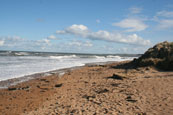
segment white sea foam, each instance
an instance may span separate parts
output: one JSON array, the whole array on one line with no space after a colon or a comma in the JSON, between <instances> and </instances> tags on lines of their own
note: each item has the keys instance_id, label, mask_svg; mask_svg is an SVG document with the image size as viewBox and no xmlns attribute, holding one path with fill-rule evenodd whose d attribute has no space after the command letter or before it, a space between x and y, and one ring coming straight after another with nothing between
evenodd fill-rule
<instances>
[{"instance_id":1,"label":"white sea foam","mask_svg":"<svg viewBox=\"0 0 173 115\"><path fill-rule=\"evenodd\" d=\"M82 66L86 64L87 63L101 62L114 61L119 61L130 60L134 58L132 57L127 57L123 58L119 56L109 55L105 56L95 55L73 55L65 54L61 55L59 54L53 55L47 54L47 57L45 53L44 56L40 56L42 54L40 53L39 53L33 56L33 53L32 55L28 55L30 54L24 52L24 53L19 52L18 56L13 56L9 55L5 56L0 56L0 81L3 80L20 77L27 75L43 72L66 68L78 66ZM9 52L12 53L14 52Z\"/></svg>"},{"instance_id":2,"label":"white sea foam","mask_svg":"<svg viewBox=\"0 0 173 115\"><path fill-rule=\"evenodd\" d=\"M50 56L51 59L63 59L72 58L76 58L78 56L74 55L70 55L66 56Z\"/></svg>"},{"instance_id":3,"label":"white sea foam","mask_svg":"<svg viewBox=\"0 0 173 115\"><path fill-rule=\"evenodd\" d=\"M109 55L105 57L109 58L113 58L120 59L122 58L119 56Z\"/></svg>"},{"instance_id":4,"label":"white sea foam","mask_svg":"<svg viewBox=\"0 0 173 115\"><path fill-rule=\"evenodd\" d=\"M26 52L18 52L14 53L16 56L25 56L30 55Z\"/></svg>"},{"instance_id":5,"label":"white sea foam","mask_svg":"<svg viewBox=\"0 0 173 115\"><path fill-rule=\"evenodd\" d=\"M105 59L105 57L103 56L93 56L94 58L99 59Z\"/></svg>"}]
</instances>

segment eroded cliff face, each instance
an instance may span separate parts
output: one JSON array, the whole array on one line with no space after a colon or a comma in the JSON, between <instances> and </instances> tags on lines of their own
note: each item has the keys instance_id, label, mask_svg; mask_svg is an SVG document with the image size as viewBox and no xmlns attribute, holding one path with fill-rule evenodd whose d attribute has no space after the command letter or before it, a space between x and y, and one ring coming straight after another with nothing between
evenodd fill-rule
<instances>
[{"instance_id":1,"label":"eroded cliff face","mask_svg":"<svg viewBox=\"0 0 173 115\"><path fill-rule=\"evenodd\" d=\"M167 70L173 70L173 42L168 42L167 41L157 44L153 47L147 50L140 58L133 60L133 62L131 62L137 66L137 67L152 66L156 67L160 69Z\"/></svg>"}]
</instances>

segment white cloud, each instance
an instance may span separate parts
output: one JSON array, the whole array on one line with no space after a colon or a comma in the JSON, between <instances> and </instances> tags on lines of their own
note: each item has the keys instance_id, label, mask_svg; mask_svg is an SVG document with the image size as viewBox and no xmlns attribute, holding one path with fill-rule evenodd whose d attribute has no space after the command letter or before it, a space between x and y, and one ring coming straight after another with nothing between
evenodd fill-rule
<instances>
[{"instance_id":1,"label":"white cloud","mask_svg":"<svg viewBox=\"0 0 173 115\"><path fill-rule=\"evenodd\" d=\"M84 43L84 46L88 47L92 47L93 45L91 42L87 41Z\"/></svg>"},{"instance_id":2,"label":"white cloud","mask_svg":"<svg viewBox=\"0 0 173 115\"><path fill-rule=\"evenodd\" d=\"M170 19L165 19L158 21L159 23L158 28L161 29L166 29L173 28L173 19L171 20L172 19L168 20Z\"/></svg>"},{"instance_id":3,"label":"white cloud","mask_svg":"<svg viewBox=\"0 0 173 115\"><path fill-rule=\"evenodd\" d=\"M98 23L100 23L100 20L98 19L95 21Z\"/></svg>"},{"instance_id":4,"label":"white cloud","mask_svg":"<svg viewBox=\"0 0 173 115\"><path fill-rule=\"evenodd\" d=\"M141 12L142 10L142 8L136 7L133 7L129 8L129 9L132 14L137 14Z\"/></svg>"},{"instance_id":5,"label":"white cloud","mask_svg":"<svg viewBox=\"0 0 173 115\"><path fill-rule=\"evenodd\" d=\"M142 20L133 18L129 18L125 19L117 23L113 23L113 26L118 26L122 28L127 28L126 32L127 31L128 32L132 32L145 30L148 26L145 24L144 23Z\"/></svg>"},{"instance_id":6,"label":"white cloud","mask_svg":"<svg viewBox=\"0 0 173 115\"><path fill-rule=\"evenodd\" d=\"M128 53L129 48L125 47L121 48L118 50L123 53Z\"/></svg>"},{"instance_id":7,"label":"white cloud","mask_svg":"<svg viewBox=\"0 0 173 115\"><path fill-rule=\"evenodd\" d=\"M89 28L83 25L77 25L75 24L67 28L61 32L61 30L58 30L57 34L69 34L78 36L94 40L100 40L112 42L119 43L131 44L142 45L149 45L150 43L150 41L149 40L145 40L141 37L139 37L139 36L135 34L129 35L124 35L120 33L115 33L103 30L100 30L96 32L93 32L88 29Z\"/></svg>"},{"instance_id":8,"label":"white cloud","mask_svg":"<svg viewBox=\"0 0 173 115\"><path fill-rule=\"evenodd\" d=\"M59 34L68 34L66 33L77 35L83 36L84 37L88 35L86 35L89 31L87 27L83 25L79 25L73 24L73 25L69 27L64 30L57 30L56 33Z\"/></svg>"},{"instance_id":9,"label":"white cloud","mask_svg":"<svg viewBox=\"0 0 173 115\"><path fill-rule=\"evenodd\" d=\"M164 11L157 12L155 16L154 17L154 21L156 21L158 23L157 28L160 29L168 29L173 28L173 11L168 11L162 10Z\"/></svg>"},{"instance_id":10,"label":"white cloud","mask_svg":"<svg viewBox=\"0 0 173 115\"><path fill-rule=\"evenodd\" d=\"M38 45L43 45L41 46L47 45L51 45L50 40L46 39L41 39L43 40L38 40L34 42Z\"/></svg>"},{"instance_id":11,"label":"white cloud","mask_svg":"<svg viewBox=\"0 0 173 115\"><path fill-rule=\"evenodd\" d=\"M56 36L52 35L51 35L46 38L48 39L57 39Z\"/></svg>"},{"instance_id":12,"label":"white cloud","mask_svg":"<svg viewBox=\"0 0 173 115\"><path fill-rule=\"evenodd\" d=\"M88 29L86 26L82 25L77 25L75 24L71 26L65 29L67 30L64 30L68 33L70 33L78 35L85 36L83 37L88 36L85 34L87 34L89 30Z\"/></svg>"},{"instance_id":13,"label":"white cloud","mask_svg":"<svg viewBox=\"0 0 173 115\"><path fill-rule=\"evenodd\" d=\"M173 17L173 11L164 11L166 10L158 12L157 12L156 16L160 16L169 18L172 17Z\"/></svg>"},{"instance_id":14,"label":"white cloud","mask_svg":"<svg viewBox=\"0 0 173 115\"><path fill-rule=\"evenodd\" d=\"M51 45L51 43L49 39L35 40L30 40L22 38L18 36L8 36L2 37L1 35L0 40L0 42L2 41L4 42L0 43L0 45L2 46L3 44L3 48L7 50L7 49L14 50L42 50L44 46L45 48L43 49L46 49L50 47Z\"/></svg>"},{"instance_id":15,"label":"white cloud","mask_svg":"<svg viewBox=\"0 0 173 115\"><path fill-rule=\"evenodd\" d=\"M3 46L4 45L4 41L2 40L0 40L0 46Z\"/></svg>"},{"instance_id":16,"label":"white cloud","mask_svg":"<svg viewBox=\"0 0 173 115\"><path fill-rule=\"evenodd\" d=\"M43 39L44 42L48 44L50 44L50 40L46 39Z\"/></svg>"},{"instance_id":17,"label":"white cloud","mask_svg":"<svg viewBox=\"0 0 173 115\"><path fill-rule=\"evenodd\" d=\"M57 30L56 33L59 34L65 34L66 32L61 30Z\"/></svg>"},{"instance_id":18,"label":"white cloud","mask_svg":"<svg viewBox=\"0 0 173 115\"><path fill-rule=\"evenodd\" d=\"M92 47L93 45L91 42L87 41L86 42L78 41L74 40L74 41L68 43L68 45L72 46L85 47Z\"/></svg>"},{"instance_id":19,"label":"white cloud","mask_svg":"<svg viewBox=\"0 0 173 115\"><path fill-rule=\"evenodd\" d=\"M5 36L7 37L2 37L0 38L8 41L14 42L17 41L15 42L19 41L23 41L24 39L18 36Z\"/></svg>"},{"instance_id":20,"label":"white cloud","mask_svg":"<svg viewBox=\"0 0 173 115\"><path fill-rule=\"evenodd\" d=\"M11 47L15 46L19 43L21 43L25 40L24 39L18 36L4 36L6 37L1 36L0 39L1 42L0 45L3 46L1 45Z\"/></svg>"},{"instance_id":21,"label":"white cloud","mask_svg":"<svg viewBox=\"0 0 173 115\"><path fill-rule=\"evenodd\" d=\"M73 42L69 42L68 45L75 46L81 46L82 44L82 42L76 41L71 41Z\"/></svg>"}]
</instances>

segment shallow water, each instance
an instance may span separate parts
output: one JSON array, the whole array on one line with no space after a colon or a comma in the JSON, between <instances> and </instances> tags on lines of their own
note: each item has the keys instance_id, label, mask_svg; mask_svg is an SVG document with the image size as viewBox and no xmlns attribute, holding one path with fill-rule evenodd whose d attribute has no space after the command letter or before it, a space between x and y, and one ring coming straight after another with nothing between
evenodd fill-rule
<instances>
[{"instance_id":1,"label":"shallow water","mask_svg":"<svg viewBox=\"0 0 173 115\"><path fill-rule=\"evenodd\" d=\"M5 51L1 51L0 54L0 81L9 79L16 78L20 77L37 73L44 72L61 69L66 68L74 67L78 66L82 66L86 64L87 63L101 62L116 61L132 60L134 58L138 56L136 55L107 55L87 54L78 54L60 53L40 52L21 52Z\"/></svg>"}]
</instances>

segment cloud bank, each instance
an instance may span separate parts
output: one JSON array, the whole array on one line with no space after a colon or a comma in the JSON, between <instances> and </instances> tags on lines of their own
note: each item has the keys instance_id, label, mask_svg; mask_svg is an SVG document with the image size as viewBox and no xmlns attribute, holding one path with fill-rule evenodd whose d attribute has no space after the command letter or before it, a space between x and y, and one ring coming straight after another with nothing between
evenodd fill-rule
<instances>
[{"instance_id":1,"label":"cloud bank","mask_svg":"<svg viewBox=\"0 0 173 115\"><path fill-rule=\"evenodd\" d=\"M46 38L48 39L57 39L56 36L52 35L51 35Z\"/></svg>"},{"instance_id":2,"label":"cloud bank","mask_svg":"<svg viewBox=\"0 0 173 115\"><path fill-rule=\"evenodd\" d=\"M96 32L94 32L88 29L88 27L84 25L79 25L75 24L73 25L68 27L63 30L57 30L56 33L59 34L69 34L81 37L86 38L93 40L101 40L110 42L121 43L129 44L142 45L149 45L150 43L150 41L148 40L144 40L141 36L140 38L137 34L125 35L120 33L116 33L103 30L100 30Z\"/></svg>"},{"instance_id":3,"label":"cloud bank","mask_svg":"<svg viewBox=\"0 0 173 115\"><path fill-rule=\"evenodd\" d=\"M133 18L129 18L125 19L117 23L114 23L111 25L121 27L122 28L126 28L127 30L125 31L129 32L133 32L145 30L148 26L149 25L144 24L144 22L142 20Z\"/></svg>"},{"instance_id":4,"label":"cloud bank","mask_svg":"<svg viewBox=\"0 0 173 115\"><path fill-rule=\"evenodd\" d=\"M169 17L167 18L172 17L173 17L173 11L166 11L165 10L157 12L156 16Z\"/></svg>"},{"instance_id":5,"label":"cloud bank","mask_svg":"<svg viewBox=\"0 0 173 115\"><path fill-rule=\"evenodd\" d=\"M4 37L0 36L0 47L1 47L5 49L25 50L38 50L48 48L50 45L51 47L51 44L50 40L46 39L36 40L29 40L22 38L18 36L6 36Z\"/></svg>"},{"instance_id":6,"label":"cloud bank","mask_svg":"<svg viewBox=\"0 0 173 115\"><path fill-rule=\"evenodd\" d=\"M133 7L129 8L129 9L132 14L136 14L141 13L142 9L143 8L136 7Z\"/></svg>"},{"instance_id":7,"label":"cloud bank","mask_svg":"<svg viewBox=\"0 0 173 115\"><path fill-rule=\"evenodd\" d=\"M166 29L173 28L173 20L169 19L165 19L158 21L159 23L158 28L161 29Z\"/></svg>"},{"instance_id":8,"label":"cloud bank","mask_svg":"<svg viewBox=\"0 0 173 115\"><path fill-rule=\"evenodd\" d=\"M162 30L171 29L173 28L173 11L166 11L165 10L157 12L155 16L154 17L154 21L156 21L158 23L157 28Z\"/></svg>"},{"instance_id":9,"label":"cloud bank","mask_svg":"<svg viewBox=\"0 0 173 115\"><path fill-rule=\"evenodd\" d=\"M93 45L91 42L87 41L86 42L78 41L74 40L76 41L72 41L67 44L71 46L85 47L92 47Z\"/></svg>"},{"instance_id":10,"label":"cloud bank","mask_svg":"<svg viewBox=\"0 0 173 115\"><path fill-rule=\"evenodd\" d=\"M0 40L0 46L3 46L4 45L4 41L2 40Z\"/></svg>"}]
</instances>

